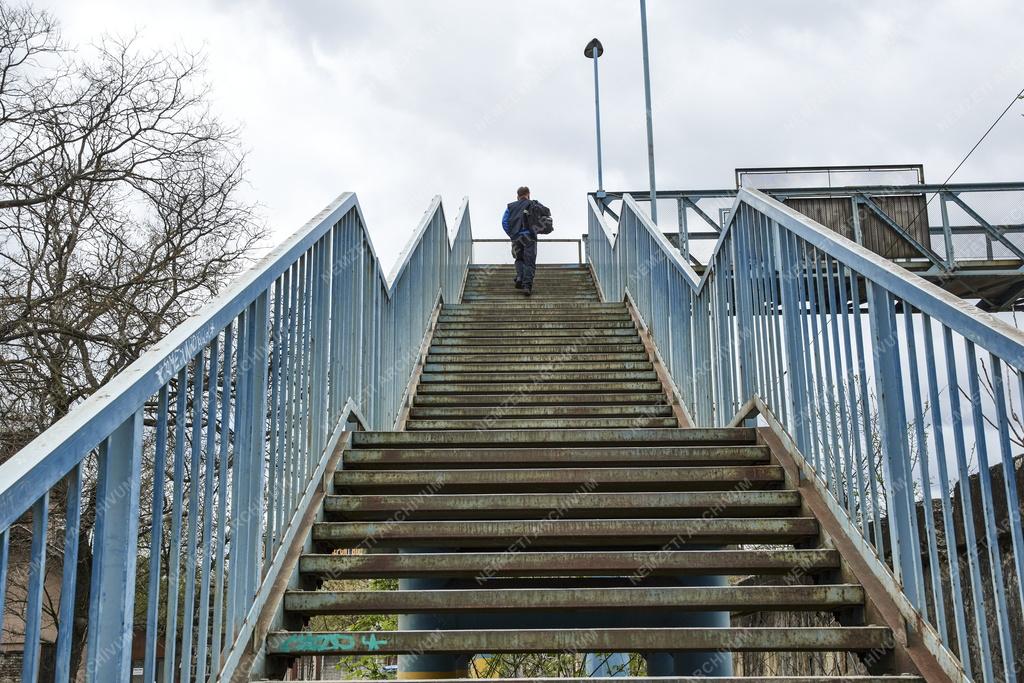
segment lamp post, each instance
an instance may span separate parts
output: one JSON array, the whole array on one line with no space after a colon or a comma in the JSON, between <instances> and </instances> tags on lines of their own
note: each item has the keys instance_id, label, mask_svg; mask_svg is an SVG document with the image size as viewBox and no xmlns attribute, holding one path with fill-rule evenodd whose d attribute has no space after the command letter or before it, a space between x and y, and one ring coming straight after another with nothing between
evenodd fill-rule
<instances>
[{"instance_id":1,"label":"lamp post","mask_svg":"<svg viewBox=\"0 0 1024 683\"><path fill-rule=\"evenodd\" d=\"M644 77L648 152L650 188L650 210L652 221L657 225L657 207L655 171L653 126L649 59L646 2L646 0L640 0L640 5L642 36L643 68Z\"/></svg>"},{"instance_id":2,"label":"lamp post","mask_svg":"<svg viewBox=\"0 0 1024 683\"><path fill-rule=\"evenodd\" d=\"M603 177L601 131L598 60L603 54L603 44L595 37L586 46L584 50L585 56L593 60L594 76L595 109L596 131L597 157L598 190L597 195L599 199L603 199L605 195L603 188Z\"/></svg>"}]
</instances>

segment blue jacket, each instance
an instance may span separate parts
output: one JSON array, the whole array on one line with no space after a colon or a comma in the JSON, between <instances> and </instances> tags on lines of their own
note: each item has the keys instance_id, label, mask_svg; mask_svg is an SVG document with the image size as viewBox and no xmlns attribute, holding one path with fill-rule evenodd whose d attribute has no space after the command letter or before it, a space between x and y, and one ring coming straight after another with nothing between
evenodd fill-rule
<instances>
[{"instance_id":1,"label":"blue jacket","mask_svg":"<svg viewBox=\"0 0 1024 683\"><path fill-rule=\"evenodd\" d=\"M524 235L533 236L533 232L530 229L525 218L526 209L530 204L532 200L526 199L510 203L507 207L502 219L502 227L510 239L514 240Z\"/></svg>"}]
</instances>

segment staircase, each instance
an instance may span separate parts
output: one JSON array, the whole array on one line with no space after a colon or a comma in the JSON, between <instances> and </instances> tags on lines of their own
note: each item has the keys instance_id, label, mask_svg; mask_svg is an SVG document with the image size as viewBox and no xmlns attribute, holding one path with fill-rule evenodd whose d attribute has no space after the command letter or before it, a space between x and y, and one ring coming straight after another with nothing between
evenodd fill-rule
<instances>
[{"instance_id":1,"label":"staircase","mask_svg":"<svg viewBox=\"0 0 1024 683\"><path fill-rule=\"evenodd\" d=\"M889 629L864 623L865 588L841 581L842 557L829 547L786 474L752 428L685 429L625 304L602 302L587 269L541 265L530 300L514 290L509 266L471 267L461 304L444 304L403 432L355 432L311 535L316 552L299 560L301 590L287 591L283 605L294 631L271 631L266 640L267 657L283 666L303 655L353 655L599 652L845 652L865 654L872 675L841 678L860 681L921 681L917 676L892 676L894 637ZM300 629L311 616L343 614L439 615L436 629L365 632L315 632ZM733 628L713 612L811 612L837 615L831 626ZM318 588L325 579L399 578L415 590L334 592ZM775 576L771 585L738 585L718 577ZM688 681L727 680L686 675Z\"/></svg>"}]
</instances>

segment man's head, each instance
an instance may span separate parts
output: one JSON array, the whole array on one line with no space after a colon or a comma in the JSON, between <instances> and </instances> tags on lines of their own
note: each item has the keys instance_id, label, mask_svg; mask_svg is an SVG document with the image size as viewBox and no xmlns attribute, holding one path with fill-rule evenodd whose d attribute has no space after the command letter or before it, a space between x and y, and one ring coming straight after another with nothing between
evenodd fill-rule
<instances>
[{"instance_id":1,"label":"man's head","mask_svg":"<svg viewBox=\"0 0 1024 683\"><path fill-rule=\"evenodd\" d=\"M530 199L530 189L525 186L520 186L517 191L517 200Z\"/></svg>"}]
</instances>

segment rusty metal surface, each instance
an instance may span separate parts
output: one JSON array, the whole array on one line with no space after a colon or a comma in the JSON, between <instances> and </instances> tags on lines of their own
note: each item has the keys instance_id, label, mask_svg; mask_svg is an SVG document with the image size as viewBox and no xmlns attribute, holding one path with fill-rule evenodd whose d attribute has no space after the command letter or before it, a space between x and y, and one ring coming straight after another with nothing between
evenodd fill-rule
<instances>
[{"instance_id":1,"label":"rusty metal surface","mask_svg":"<svg viewBox=\"0 0 1024 683\"><path fill-rule=\"evenodd\" d=\"M532 396L541 391L551 393L569 393L613 391L617 392L636 391L660 391L660 384L655 381L634 381L622 380L618 381L569 382L546 384L539 389L534 382L509 383L505 382L446 384L435 385L431 384L421 385L419 391L423 394L495 394Z\"/></svg>"},{"instance_id":2,"label":"rusty metal surface","mask_svg":"<svg viewBox=\"0 0 1024 683\"><path fill-rule=\"evenodd\" d=\"M767 463L769 455L765 446L664 446L618 447L602 447L537 449L533 448L453 449L438 448L396 449L362 449L345 451L344 464L346 469L393 468L421 469L439 465L449 468L459 467L480 468L490 465L510 467L520 465L562 467L574 465L642 465L646 466L704 464L714 463L719 465Z\"/></svg>"},{"instance_id":3,"label":"rusty metal surface","mask_svg":"<svg viewBox=\"0 0 1024 683\"><path fill-rule=\"evenodd\" d=\"M292 655L311 654L359 654L519 652L603 652L618 651L641 652L676 651L760 651L773 650L796 651L855 651L884 650L892 646L892 637L888 629L877 627L844 627L840 628L693 628L513 630L463 631L407 631L271 633L266 640L271 653Z\"/></svg>"},{"instance_id":4,"label":"rusty metal surface","mask_svg":"<svg viewBox=\"0 0 1024 683\"><path fill-rule=\"evenodd\" d=\"M784 470L777 465L751 465L747 466L726 466L579 468L548 468L420 470L343 470L335 474L335 484L342 490L368 492L399 492L422 493L429 488L434 492L474 492L528 490L539 492L551 491L584 492L619 490L649 490L653 487L663 491L686 490L754 489L781 484L784 480Z\"/></svg>"},{"instance_id":5,"label":"rusty metal surface","mask_svg":"<svg viewBox=\"0 0 1024 683\"><path fill-rule=\"evenodd\" d=\"M581 417L558 418L528 417L521 418L499 417L483 419L454 420L436 419L421 419L409 420L406 424L407 431L434 430L478 430L495 428L510 429L581 429L604 428L638 429L645 428L668 428L677 427L679 423L675 417L654 417L632 416L614 417L610 416L600 417Z\"/></svg>"},{"instance_id":6,"label":"rusty metal surface","mask_svg":"<svg viewBox=\"0 0 1024 683\"><path fill-rule=\"evenodd\" d=\"M489 418L498 415L502 417L546 417L550 418L569 417L624 416L662 417L673 415L669 405L603 405L590 406L586 405L576 406L569 405L539 406L530 404L502 406L496 409L492 406L466 407L414 407L411 412L413 419L434 418L462 419L479 418Z\"/></svg>"},{"instance_id":7,"label":"rusty metal surface","mask_svg":"<svg viewBox=\"0 0 1024 683\"><path fill-rule=\"evenodd\" d=\"M699 516L712 509L722 516L779 516L794 513L800 509L801 500L797 491L698 491L694 492L646 492L641 496L631 493L584 493L568 495L547 493L432 495L359 495L329 496L323 504L331 519L360 520L379 520L393 517L401 510L404 519L534 519L550 515L556 509L562 517L684 517Z\"/></svg>"},{"instance_id":8,"label":"rusty metal surface","mask_svg":"<svg viewBox=\"0 0 1024 683\"><path fill-rule=\"evenodd\" d=\"M313 539L319 543L341 547L471 547L512 548L548 546L594 546L611 547L683 545L690 543L710 543L730 545L740 543L790 544L817 535L818 525L812 517L763 519L724 518L702 519L612 519L584 520L566 519L457 521L443 520L424 522L324 522L314 526Z\"/></svg>"},{"instance_id":9,"label":"rusty metal surface","mask_svg":"<svg viewBox=\"0 0 1024 683\"><path fill-rule=\"evenodd\" d=\"M353 447L441 445L445 446L533 444L542 445L581 445L596 444L707 445L754 444L755 430L747 428L708 428L704 429L668 429L639 431L635 432L597 429L580 431L570 430L494 430L473 434L434 432L411 434L407 432L359 432L353 435Z\"/></svg>"},{"instance_id":10,"label":"rusty metal surface","mask_svg":"<svg viewBox=\"0 0 1024 683\"><path fill-rule=\"evenodd\" d=\"M530 396L530 404L535 405L585 405L626 403L665 404L665 395L656 389L645 393L638 393L635 387L624 387L617 391L564 393L535 393ZM510 398L505 394L492 393L449 395L438 394L417 396L416 405L421 406L477 405L493 406L507 404Z\"/></svg>"},{"instance_id":11,"label":"rusty metal surface","mask_svg":"<svg viewBox=\"0 0 1024 683\"><path fill-rule=\"evenodd\" d=\"M767 610L831 610L863 604L864 592L860 586L850 585L800 586L659 587L599 588L474 589L398 591L289 591L285 597L286 610L308 614L360 614L439 613L466 611L613 609L639 608L652 610L706 611Z\"/></svg>"},{"instance_id":12,"label":"rusty metal surface","mask_svg":"<svg viewBox=\"0 0 1024 683\"><path fill-rule=\"evenodd\" d=\"M475 578L485 571L487 576L667 576L713 574L786 574L795 570L809 574L836 569L839 565L839 552L825 549L699 550L695 551L658 549L645 551L573 551L429 553L401 554L303 555L299 571L313 575L350 578L369 578L382 576L407 577L429 576Z\"/></svg>"}]
</instances>

